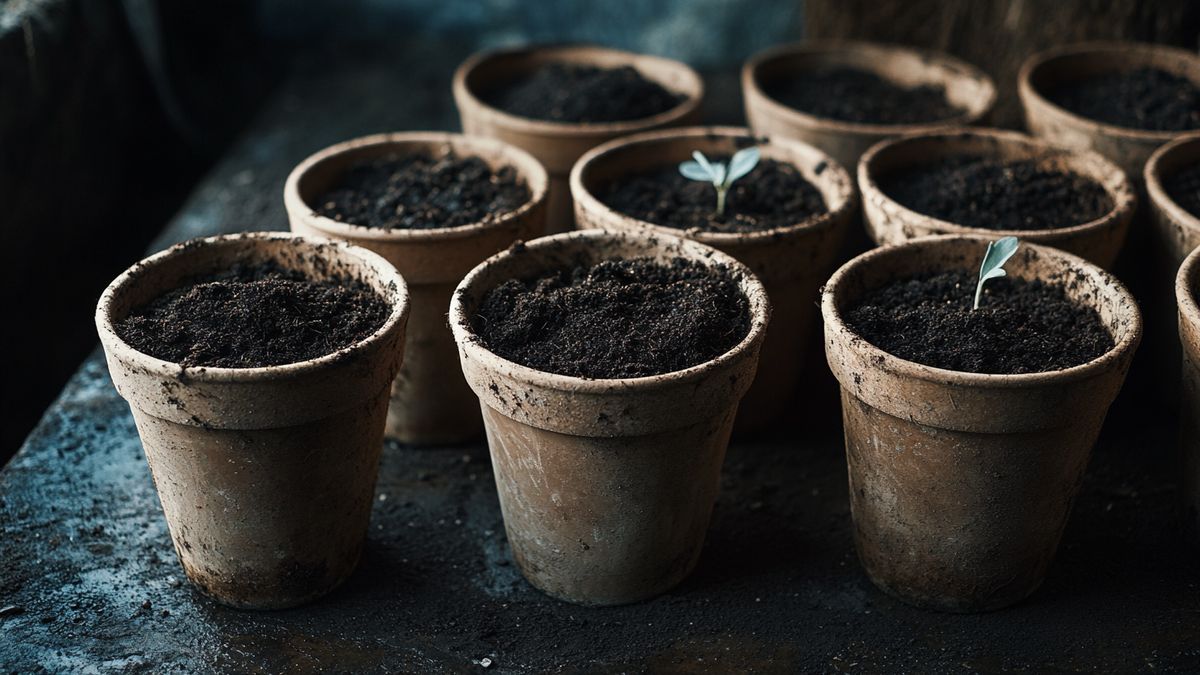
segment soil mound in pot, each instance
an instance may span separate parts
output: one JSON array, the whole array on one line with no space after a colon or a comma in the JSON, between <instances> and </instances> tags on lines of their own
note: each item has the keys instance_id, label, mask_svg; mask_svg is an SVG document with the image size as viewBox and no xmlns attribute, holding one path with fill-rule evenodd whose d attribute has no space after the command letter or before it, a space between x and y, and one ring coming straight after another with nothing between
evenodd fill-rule
<instances>
[{"instance_id":1,"label":"soil mound in pot","mask_svg":"<svg viewBox=\"0 0 1200 675\"><path fill-rule=\"evenodd\" d=\"M506 359L546 372L589 378L625 378L651 376L685 369L719 356L738 344L750 331L749 303L732 272L722 266L712 267L677 257L667 264L644 258L612 261L549 272L531 280L510 280L487 293L472 321L472 330L489 350Z\"/></svg>"},{"instance_id":2,"label":"soil mound in pot","mask_svg":"<svg viewBox=\"0 0 1200 675\"><path fill-rule=\"evenodd\" d=\"M727 195L725 214L716 215L716 191L711 183L691 180L681 175L676 164L620 178L607 186L599 197L608 207L637 219L663 226L686 230L714 232L751 232L798 224L829 211L820 192L792 165L763 158L750 173L734 182ZM730 157L709 158L727 164Z\"/></svg>"},{"instance_id":3,"label":"soil mound in pot","mask_svg":"<svg viewBox=\"0 0 1200 675\"><path fill-rule=\"evenodd\" d=\"M1047 98L1055 104L1075 114L1105 123L1123 127L1151 131L1183 131L1200 128L1200 88L1187 79L1159 69L1144 67L1125 72L1105 74L1061 85L1048 93Z\"/></svg>"},{"instance_id":4,"label":"soil mound in pot","mask_svg":"<svg viewBox=\"0 0 1200 675\"><path fill-rule=\"evenodd\" d=\"M570 123L604 123L637 120L663 113L679 105L686 98L644 77L632 66L609 68L561 63L551 63L542 66L523 78L492 91L483 97L488 104L512 115L541 120Z\"/></svg>"},{"instance_id":5,"label":"soil mound in pot","mask_svg":"<svg viewBox=\"0 0 1200 675\"><path fill-rule=\"evenodd\" d=\"M513 167L507 166L494 170L480 158L459 156L453 153L438 155L416 153L401 155L388 155L360 162L351 166L331 189L317 198L315 211L323 216L343 223L381 229L427 229L461 226L479 222L489 222L519 208L530 200L532 193Z\"/></svg>"},{"instance_id":6,"label":"soil mound in pot","mask_svg":"<svg viewBox=\"0 0 1200 675\"><path fill-rule=\"evenodd\" d=\"M1113 201L1100 183L1088 177L1041 166L1032 160L1004 161L982 157L952 157L922 166L915 166L886 174L879 179L880 189L897 202L913 211L962 226L998 230L1039 230L1080 225L1102 217L1114 208Z\"/></svg>"},{"instance_id":7,"label":"soil mound in pot","mask_svg":"<svg viewBox=\"0 0 1200 675\"><path fill-rule=\"evenodd\" d=\"M926 123L952 118L964 114L964 110L950 103L942 86L924 85L912 88L906 88L867 71L850 68L827 68L818 70L799 72L762 83L763 90L768 96L789 107L817 117L853 123L894 125Z\"/></svg>"},{"instance_id":8,"label":"soil mound in pot","mask_svg":"<svg viewBox=\"0 0 1200 675\"><path fill-rule=\"evenodd\" d=\"M977 276L965 271L950 271L895 282L875 291L844 316L848 327L872 344L897 357L925 365L963 372L998 374L1032 373L1059 370L1088 362L1113 348L1115 344L1096 311L1070 301L1060 286L1038 280L1028 281L1010 277L988 280L979 310L971 310Z\"/></svg>"},{"instance_id":9,"label":"soil mound in pot","mask_svg":"<svg viewBox=\"0 0 1200 675\"><path fill-rule=\"evenodd\" d=\"M1162 186L1172 200L1195 217L1200 218L1200 164L1179 171L1165 180Z\"/></svg>"},{"instance_id":10,"label":"soil mound in pot","mask_svg":"<svg viewBox=\"0 0 1200 675\"><path fill-rule=\"evenodd\" d=\"M269 262L242 266L167 293L135 311L115 325L121 339L145 354L189 367L247 368L280 365L314 359L353 345L377 331L392 311L386 300L364 284L353 280L317 281Z\"/></svg>"}]
</instances>

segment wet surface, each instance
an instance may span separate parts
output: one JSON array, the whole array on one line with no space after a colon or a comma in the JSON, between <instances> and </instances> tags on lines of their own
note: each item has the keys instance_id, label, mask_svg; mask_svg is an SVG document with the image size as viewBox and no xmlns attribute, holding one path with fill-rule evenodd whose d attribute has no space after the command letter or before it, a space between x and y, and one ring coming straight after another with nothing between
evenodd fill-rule
<instances>
[{"instance_id":1,"label":"wet surface","mask_svg":"<svg viewBox=\"0 0 1200 675\"><path fill-rule=\"evenodd\" d=\"M128 408L113 389L101 357L92 355L0 478L0 672L282 672L483 672L497 672L668 671L971 672L1200 670L1200 553L1182 544L1174 512L1173 423L1146 410L1136 424L1104 434L1046 584L1030 600L1006 611L964 616L914 610L874 589L855 561L840 437L833 430L793 427L768 440L734 443L725 465L722 492L699 568L679 589L651 601L627 607L586 609L549 599L522 581L507 549L486 448L481 444L442 449L386 447L366 553L357 573L335 593L305 608L270 613L233 611L208 600L187 584L175 557ZM219 230L286 228L281 195L287 169L315 149L353 135L395 129L452 126L448 75L461 55L442 45L411 45L401 55L306 72L285 87L279 99L197 192L156 246Z\"/></svg>"}]
</instances>

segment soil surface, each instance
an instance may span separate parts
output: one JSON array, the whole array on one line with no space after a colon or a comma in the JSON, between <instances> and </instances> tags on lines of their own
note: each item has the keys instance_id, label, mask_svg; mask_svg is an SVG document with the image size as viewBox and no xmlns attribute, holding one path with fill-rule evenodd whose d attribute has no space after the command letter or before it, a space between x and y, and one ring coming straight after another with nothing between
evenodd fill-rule
<instances>
[{"instance_id":1,"label":"soil surface","mask_svg":"<svg viewBox=\"0 0 1200 675\"><path fill-rule=\"evenodd\" d=\"M749 303L730 270L677 258L666 264L647 259L603 261L593 266L553 271L531 280L510 280L487 293L471 324L485 347L502 357L542 371L589 378L625 378L651 376L685 369L719 356L738 344L750 330Z\"/></svg>"},{"instance_id":2,"label":"soil surface","mask_svg":"<svg viewBox=\"0 0 1200 675\"><path fill-rule=\"evenodd\" d=\"M390 312L389 304L373 290L354 280L317 281L269 262L251 266L238 266L230 271L168 293L137 310L116 324L117 335L137 350L157 358L187 366L243 368L288 364L317 358L355 344L380 329Z\"/></svg>"},{"instance_id":3,"label":"soil surface","mask_svg":"<svg viewBox=\"0 0 1200 675\"><path fill-rule=\"evenodd\" d=\"M1059 370L1090 361L1113 348L1115 343L1095 311L1069 301L1061 287L1038 280L1028 281L1010 277L988 280L979 310L971 310L977 275L964 271L952 271L893 283L868 295L863 302L845 315L846 324L870 343L895 356L929 366L964 372L996 374L1032 373Z\"/></svg>"},{"instance_id":4,"label":"soil surface","mask_svg":"<svg viewBox=\"0 0 1200 675\"><path fill-rule=\"evenodd\" d=\"M419 153L404 155L389 155L354 164L333 188L316 199L318 214L337 221L360 226L385 229L428 229L461 226L481 222L491 222L527 203L532 193L513 167L505 166L495 171L479 157L461 157L453 153L437 155Z\"/></svg>"},{"instance_id":5,"label":"soil surface","mask_svg":"<svg viewBox=\"0 0 1200 675\"><path fill-rule=\"evenodd\" d=\"M925 85L907 88L887 80L871 72L850 68L828 68L818 70L797 72L789 77L783 77L762 83L763 90L767 95L785 105L816 117L861 124L915 124L944 120L962 115L966 111L948 102L943 86Z\"/></svg>"},{"instance_id":6,"label":"soil surface","mask_svg":"<svg viewBox=\"0 0 1200 675\"><path fill-rule=\"evenodd\" d=\"M1162 70L1151 68L1140 68L1128 72L1107 74L1062 85L1048 93L1047 98L1055 104L1077 115L1116 126L1153 131L1183 131L1200 128L1200 88L1188 80Z\"/></svg>"},{"instance_id":7,"label":"soil surface","mask_svg":"<svg viewBox=\"0 0 1200 675\"><path fill-rule=\"evenodd\" d=\"M677 106L686 98L641 75L634 67L626 66L608 69L591 66L560 63L552 63L540 67L528 75L485 96L486 103L513 115L540 120L570 123L604 123L637 120L663 113Z\"/></svg>"},{"instance_id":8,"label":"soil surface","mask_svg":"<svg viewBox=\"0 0 1200 675\"><path fill-rule=\"evenodd\" d=\"M751 232L799 224L828 211L820 192L792 165L763 158L750 173L734 182L727 195L725 214L716 214L716 190L711 183L691 180L681 175L676 164L625 177L606 186L599 197L610 208L640 220L678 229L714 232ZM729 156L717 156L709 160L729 163Z\"/></svg>"},{"instance_id":9,"label":"soil surface","mask_svg":"<svg viewBox=\"0 0 1200 675\"><path fill-rule=\"evenodd\" d=\"M1200 164L1183 169L1163 181L1163 186L1169 197L1177 204L1194 216L1200 219Z\"/></svg>"},{"instance_id":10,"label":"soil surface","mask_svg":"<svg viewBox=\"0 0 1200 675\"><path fill-rule=\"evenodd\" d=\"M879 186L885 194L910 210L963 226L999 230L1038 230L1074 226L1098 219L1114 209L1113 201L1100 183L1082 175L1042 167L1035 161L1004 161L980 157L957 157L886 174L879 179Z\"/></svg>"}]
</instances>

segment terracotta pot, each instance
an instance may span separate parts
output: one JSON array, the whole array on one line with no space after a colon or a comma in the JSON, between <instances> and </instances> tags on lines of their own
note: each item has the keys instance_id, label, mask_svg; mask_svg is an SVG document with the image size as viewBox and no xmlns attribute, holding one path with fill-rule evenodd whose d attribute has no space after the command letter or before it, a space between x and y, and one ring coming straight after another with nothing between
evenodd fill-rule
<instances>
[{"instance_id":1,"label":"terracotta pot","mask_svg":"<svg viewBox=\"0 0 1200 675\"><path fill-rule=\"evenodd\" d=\"M989 238L944 235L871 251L842 266L826 285L822 300L828 362L841 385L852 513L859 558L873 582L888 593L917 606L948 611L985 611L1016 603L1038 588L1052 559L1105 414L1121 386L1141 334L1141 318L1133 298L1114 277L1079 258L1052 248L1025 243L1005 267L1011 276L1061 281L1075 301L1094 307L1114 337L1115 349L1088 363L1060 371L1014 375L985 375L937 369L900 359L865 342L843 322L842 313L858 304L865 294L892 281L934 271L959 268L976 272Z\"/></svg>"},{"instance_id":2,"label":"terracotta pot","mask_svg":"<svg viewBox=\"0 0 1200 675\"><path fill-rule=\"evenodd\" d=\"M456 70L453 80L453 92L464 133L496 138L526 150L545 166L550 178L547 216L548 232L562 232L572 228L573 212L568 183L568 175L575 161L589 149L611 139L642 131L698 123L704 86L698 74L684 63L668 59L590 45L564 45L505 49L478 53L470 57ZM645 77L687 98L671 110L639 120L607 123L562 123L510 115L483 102L479 93L507 84L545 64L563 62L609 68L631 65Z\"/></svg>"},{"instance_id":3,"label":"terracotta pot","mask_svg":"<svg viewBox=\"0 0 1200 675\"><path fill-rule=\"evenodd\" d=\"M858 166L858 179L868 231L875 242L881 245L897 244L917 237L945 234L974 234L993 238L1006 235L1018 236L1021 240L1053 246L1084 258L1106 269L1110 269L1124 241L1136 208L1136 195L1124 172L1100 155L1087 151L1062 149L1020 133L991 129L963 129L916 134L884 141L872 147L863 157ZM967 227L921 214L902 206L878 188L878 179L888 174L954 157L985 157L1003 161L1036 160L1043 166L1091 178L1104 187L1115 207L1103 216L1090 222L1043 230L1001 231Z\"/></svg>"},{"instance_id":4,"label":"terracotta pot","mask_svg":"<svg viewBox=\"0 0 1200 675\"><path fill-rule=\"evenodd\" d=\"M1192 133L1181 137L1161 147L1151 155L1144 168L1143 178L1147 189L1150 211L1159 240L1163 243L1169 267L1174 272L1182 262L1200 243L1200 219L1176 203L1166 192L1163 183L1181 170L1200 165L1200 133Z\"/></svg>"},{"instance_id":5,"label":"terracotta pot","mask_svg":"<svg viewBox=\"0 0 1200 675\"><path fill-rule=\"evenodd\" d=\"M671 589L690 573L698 559L718 489L720 471L738 402L752 382L769 315L767 296L760 283L736 260L699 243L671 237L590 230L542 238L491 258L471 272L458 287L451 304L450 319L459 348L463 372L481 402L506 530L516 561L531 584L557 598L586 605L611 605L638 601ZM719 357L687 369L658 376L623 379L586 379L538 371L498 357L481 345L468 324L485 293L509 279L533 277L548 270L618 258L650 257L666 260L677 256L732 268L751 304L751 331L738 345Z\"/></svg>"},{"instance_id":6,"label":"terracotta pot","mask_svg":"<svg viewBox=\"0 0 1200 675\"><path fill-rule=\"evenodd\" d=\"M1190 253L1179 269L1175 289L1178 306L1178 328L1180 341L1182 345L1182 369L1180 407L1180 452L1183 476L1181 493L1188 536L1194 539L1200 535L1200 307L1197 303L1196 291L1200 286L1200 248Z\"/></svg>"},{"instance_id":7,"label":"terracotta pot","mask_svg":"<svg viewBox=\"0 0 1200 675\"><path fill-rule=\"evenodd\" d=\"M829 42L813 41L775 47L757 54L744 64L741 76L747 119L755 134L796 139L820 148L845 167L855 167L861 155L876 142L900 134L927 131L941 127L974 124L983 121L990 113L996 100L996 90L990 78L979 69L948 55L901 46L861 42ZM764 84L802 72L831 67L846 67L868 71L904 86L938 85L944 87L949 102L966 111L958 117L925 124L886 125L853 123L817 117L786 106L768 96L763 89Z\"/></svg>"},{"instance_id":8,"label":"terracotta pot","mask_svg":"<svg viewBox=\"0 0 1200 675\"><path fill-rule=\"evenodd\" d=\"M177 553L186 574L198 588L225 604L242 608L268 609L295 606L322 596L344 581L356 566L366 534L381 449L388 388L401 362L408 303L404 280L385 260L363 249L336 242L277 233L254 233L192 240L138 262L111 283L100 298L95 319L114 385L131 407ZM113 326L136 308L193 279L228 269L233 263L271 260L321 279L336 275L359 278L386 297L393 311L380 329L359 343L327 356L292 364L257 368L186 368L139 353L119 338Z\"/></svg>"},{"instance_id":9,"label":"terracotta pot","mask_svg":"<svg viewBox=\"0 0 1200 675\"><path fill-rule=\"evenodd\" d=\"M459 373L456 347L444 316L455 285L478 263L516 241L536 237L545 227L546 171L528 153L495 140L440 133L424 132L373 135L337 144L308 157L293 170L285 183L284 198L292 231L346 240L383 256L401 272L408 283L412 309L404 348L407 355L394 386L388 415L387 436L409 444L443 444L469 441L483 434L476 398ZM352 165L381 155L415 153L441 154L449 150L460 156L479 157L493 167L512 166L529 187L532 199L516 210L492 221L445 228L385 230L351 225L317 215L312 205Z\"/></svg>"},{"instance_id":10,"label":"terracotta pot","mask_svg":"<svg viewBox=\"0 0 1200 675\"><path fill-rule=\"evenodd\" d=\"M646 133L612 141L587 152L571 173L571 188L579 227L638 233L650 232L671 236L687 236L731 255L751 269L767 289L773 309L771 325L764 343L759 372L740 409L736 427L738 432L758 430L795 403L794 397L815 322L817 290L837 264L836 256L858 206L848 173L825 154L806 144L780 139L754 139L747 129L730 127L700 127ZM596 193L614 180L663 166L673 166L689 159L697 149L709 156L728 155L757 141L763 157L794 165L821 193L830 212L806 222L754 233L692 232L651 224L612 210L597 198Z\"/></svg>"},{"instance_id":11,"label":"terracotta pot","mask_svg":"<svg viewBox=\"0 0 1200 675\"><path fill-rule=\"evenodd\" d=\"M1025 61L1019 73L1018 89L1028 128L1032 133L1064 147L1093 150L1107 157L1129 174L1131 180L1140 183L1144 164L1156 148L1178 136L1181 132L1137 130L1099 122L1076 115L1050 102L1043 96L1060 84L1100 74L1149 67L1159 68L1200 84L1200 56L1192 51L1165 46L1126 42L1094 42L1058 47L1035 54Z\"/></svg>"}]
</instances>

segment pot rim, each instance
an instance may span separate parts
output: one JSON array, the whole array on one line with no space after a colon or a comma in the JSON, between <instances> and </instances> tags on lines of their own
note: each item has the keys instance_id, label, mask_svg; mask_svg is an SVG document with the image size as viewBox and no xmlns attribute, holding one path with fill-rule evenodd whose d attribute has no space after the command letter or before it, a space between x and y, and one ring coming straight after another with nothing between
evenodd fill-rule
<instances>
[{"instance_id":1,"label":"pot rim","mask_svg":"<svg viewBox=\"0 0 1200 675\"><path fill-rule=\"evenodd\" d=\"M1172 220L1196 230L1200 230L1200 218L1185 209L1173 199L1163 185L1162 162L1175 152L1184 150L1194 146L1200 147L1200 129L1183 135L1157 149L1149 158L1143 170L1143 177L1152 205L1168 213ZM1200 152L1198 152L1195 165L1200 167Z\"/></svg>"},{"instance_id":2,"label":"pot rim","mask_svg":"<svg viewBox=\"0 0 1200 675\"><path fill-rule=\"evenodd\" d=\"M690 66L678 60L581 42L577 43L557 43L483 50L472 54L455 70L452 80L452 90L457 100L466 101L486 112L487 116L508 129L531 134L559 137L601 135L624 135L647 128L674 124L698 109L705 92L703 80ZM474 70L497 58L532 54L536 52L552 55L593 52L601 52L625 59L632 66L634 59L653 60L664 66L676 69L692 82L695 92L677 91L685 97L675 106L658 114L633 120L597 123L580 123L543 120L510 114L483 101L467 83ZM675 90L643 74L670 91Z\"/></svg>"},{"instance_id":3,"label":"pot rim","mask_svg":"<svg viewBox=\"0 0 1200 675\"><path fill-rule=\"evenodd\" d=\"M545 201L548 189L548 174L543 165L526 151L497 139L453 133L419 131L415 132L388 132L358 137L329 146L309 156L293 168L285 182L284 201L290 212L304 215L308 224L334 238L348 238L376 242L426 243L466 238L488 230L504 228L525 217L527 213ZM403 228L385 229L356 225L332 219L317 213L300 192L299 182L316 166L334 157L350 156L383 146L392 146L403 149L427 144L457 145L468 148L470 152L458 154L468 157L478 157L482 151L492 151L503 157L506 164L513 167L530 188L530 198L520 206L490 221L477 221L459 226L431 228Z\"/></svg>"},{"instance_id":4,"label":"pot rim","mask_svg":"<svg viewBox=\"0 0 1200 675\"><path fill-rule=\"evenodd\" d=\"M1057 105L1044 96L1040 90L1033 86L1032 80L1037 71L1050 65L1056 60L1066 57L1102 53L1114 53L1138 63L1152 53L1170 54L1176 57L1200 61L1200 55L1184 49L1163 45L1132 41L1088 41L1055 47L1034 53L1023 62L1018 74L1018 94L1022 102L1033 102L1043 110L1078 127L1086 127L1109 136L1144 142L1164 143L1186 132L1142 130L1110 124L1079 115Z\"/></svg>"},{"instance_id":5,"label":"pot rim","mask_svg":"<svg viewBox=\"0 0 1200 675\"><path fill-rule=\"evenodd\" d=\"M863 351L869 360L879 368L902 377L961 387L1004 389L1066 384L1094 377L1111 368L1124 354L1133 350L1140 339L1142 328L1141 313L1132 295L1125 286L1110 273L1078 256L1046 245L1023 241L1021 246L1036 249L1038 254L1061 262L1072 268L1085 268L1113 282L1113 286L1133 310L1133 325L1113 348L1085 363L1059 370L1017 374L989 374L950 370L922 364L896 356L876 346L854 331L845 321L835 299L839 287L854 269L873 264L881 257L897 254L899 249L925 249L966 240L986 244L997 238L975 235L934 235L912 239L902 244L875 248L849 261L836 271L823 288L821 301L822 315L832 329L853 337L857 342L855 349Z\"/></svg>"},{"instance_id":6,"label":"pot rim","mask_svg":"<svg viewBox=\"0 0 1200 675\"><path fill-rule=\"evenodd\" d=\"M1200 325L1200 303L1198 303L1194 289L1200 279L1200 247L1191 251L1181 264L1176 276L1175 291L1180 318L1193 326Z\"/></svg>"},{"instance_id":7,"label":"pot rim","mask_svg":"<svg viewBox=\"0 0 1200 675\"><path fill-rule=\"evenodd\" d=\"M790 121L793 125L834 132L862 134L891 135L974 124L990 113L999 97L993 79L983 71L972 64L946 53L887 42L822 40L805 40L768 48L755 54L743 64L741 75L743 89L755 94L760 104L771 110L773 115ZM858 52L888 57L900 53L911 55L927 62L942 65L962 76L977 80L984 85L985 96L977 108L965 110L959 115L929 122L900 124L858 123L811 115L786 105L767 94L759 84L759 72L762 66L771 60L796 55L843 54ZM873 74L881 74L872 69Z\"/></svg>"},{"instance_id":8,"label":"pot rim","mask_svg":"<svg viewBox=\"0 0 1200 675\"><path fill-rule=\"evenodd\" d=\"M694 126L652 131L617 138L589 150L573 166L569 180L572 197L589 210L609 212L623 217L657 233L689 239L716 246L771 239L783 234L832 227L839 223L856 205L851 176L839 163L826 153L815 147L797 140L753 134L749 128L729 126ZM745 232L692 232L645 221L614 209L600 201L584 184L582 172L611 155L638 145L650 146L695 138L708 138L751 139L757 146L770 145L783 149L804 150L815 154L825 161L828 169L839 171L843 175L845 189L838 192L840 200L836 207L807 220L768 229ZM797 162L785 162L798 168Z\"/></svg>"},{"instance_id":9,"label":"pot rim","mask_svg":"<svg viewBox=\"0 0 1200 675\"><path fill-rule=\"evenodd\" d=\"M449 322L459 348L490 368L502 368L514 378L549 388L586 394L602 394L617 389L634 393L698 380L727 366L759 340L766 331L770 313L766 291L761 282L745 265L727 254L694 240L655 233L612 232L598 228L572 231L541 237L493 255L474 268L458 285L453 294L449 314ZM750 325L746 335L736 344L720 355L685 369L654 375L630 378L586 378L542 371L504 358L486 348L471 328L462 300L467 289L477 284L492 266L515 256L536 254L539 250L554 247L560 242L576 240L588 243L600 240L623 240L631 239L658 247L664 239L677 248L682 256L712 266L720 263L740 277L739 284L748 301L750 314Z\"/></svg>"},{"instance_id":10,"label":"pot rim","mask_svg":"<svg viewBox=\"0 0 1200 675\"><path fill-rule=\"evenodd\" d=\"M294 234L288 232L257 231L212 236L187 240L145 258L129 267L112 281L101 294L95 313L95 322L103 340L107 341L122 360L149 372L186 381L216 383L248 383L296 377L340 365L351 352L360 352L380 342L395 329L396 324L405 320L409 311L410 298L406 283L398 271L382 257L367 249L342 240ZM334 246L368 266L385 283L395 284L397 298L390 313L377 330L357 342L317 358L285 364L247 368L196 366L187 367L145 354L124 341L116 331L112 313L112 306L120 294L139 282L146 269L166 264L175 259L187 257L200 248L226 244L251 248L254 241L291 241L307 247Z\"/></svg>"},{"instance_id":11,"label":"pot rim","mask_svg":"<svg viewBox=\"0 0 1200 675\"><path fill-rule=\"evenodd\" d=\"M1115 163L1095 151L1069 149L1020 132L995 128L975 128L945 129L903 135L883 140L873 145L860 159L857 169L857 179L860 191L865 198L867 194L877 195L904 215L923 220L928 225L951 234L978 235L987 237L1012 236L1033 241L1037 239L1072 235L1105 228L1125 217L1131 217L1137 205L1137 198L1129 178ZM1118 190L1110 189L1105 183L1090 176L1084 176L1100 184L1113 202L1113 207L1098 218L1075 225L1043 229L1003 230L964 226L910 209L894 199L878 185L876 164L880 156L899 147L933 139L954 140L961 138L995 138L1007 145L1021 145L1036 150L1043 157L1057 156L1090 160L1103 167L1104 172L1120 178ZM919 161L908 166L918 166Z\"/></svg>"}]
</instances>

